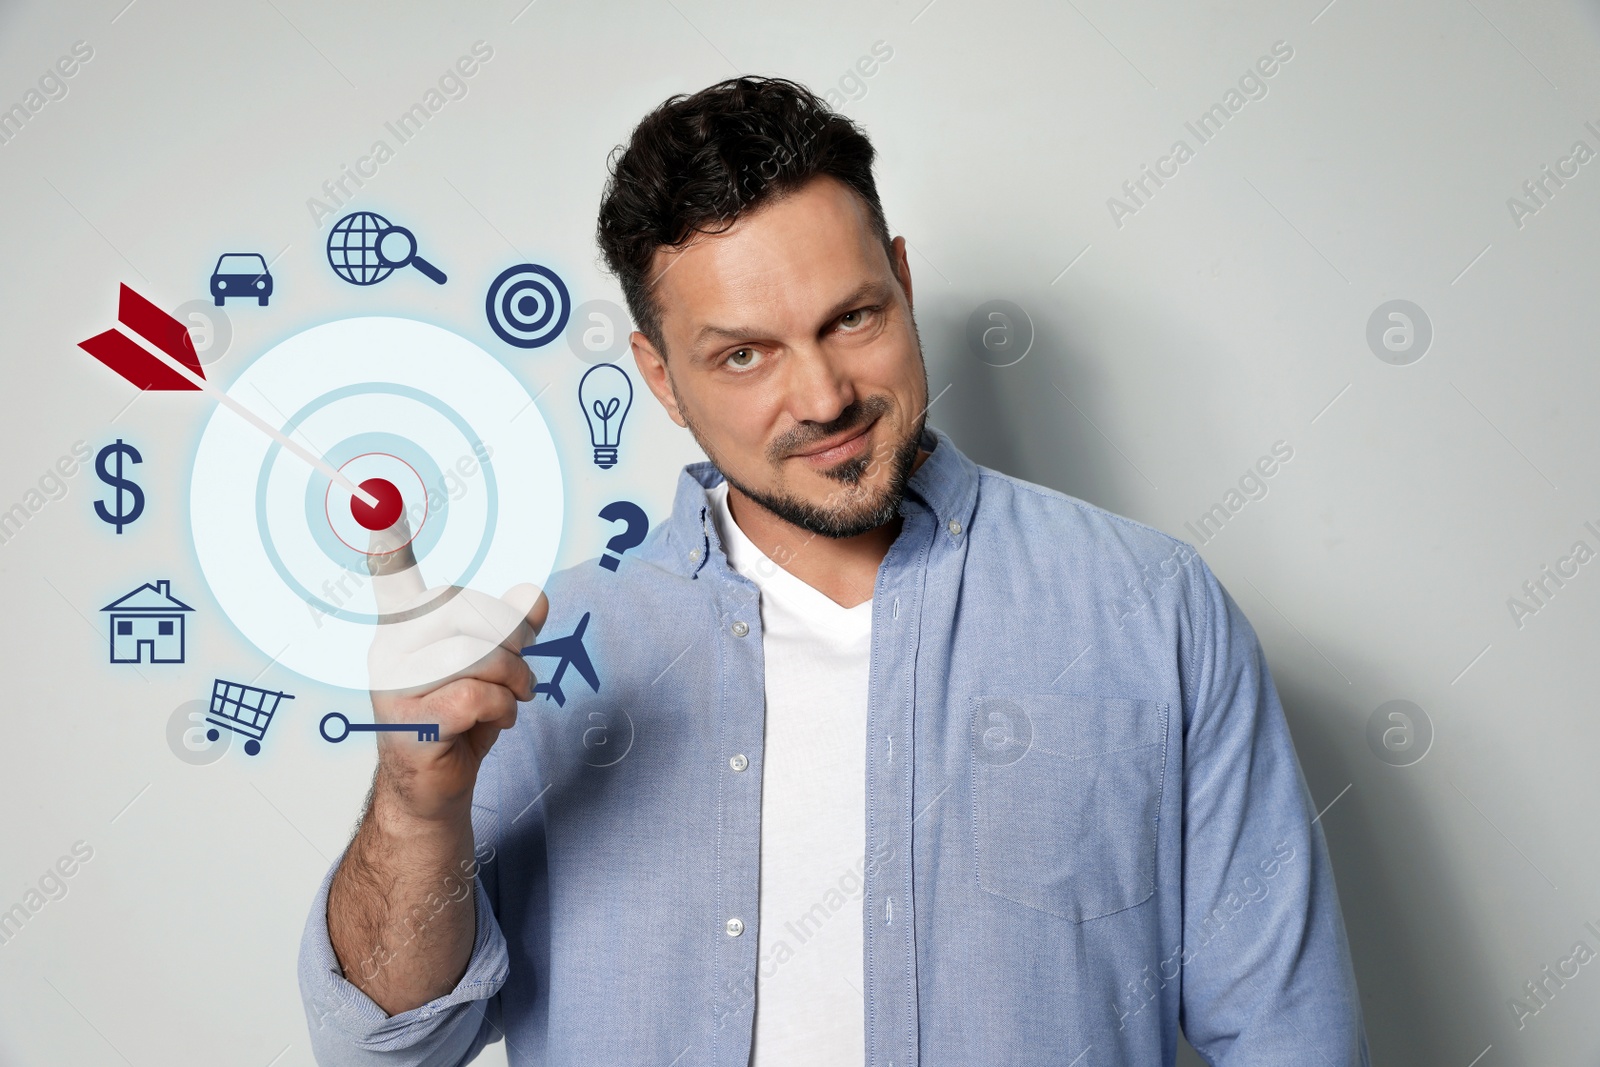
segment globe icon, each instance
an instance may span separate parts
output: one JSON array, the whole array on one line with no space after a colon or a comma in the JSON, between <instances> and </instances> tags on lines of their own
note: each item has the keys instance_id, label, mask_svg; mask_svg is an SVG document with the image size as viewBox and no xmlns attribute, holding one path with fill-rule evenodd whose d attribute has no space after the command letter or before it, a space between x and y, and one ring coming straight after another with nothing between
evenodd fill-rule
<instances>
[{"instance_id":1,"label":"globe icon","mask_svg":"<svg viewBox=\"0 0 1600 1067\"><path fill-rule=\"evenodd\" d=\"M363 211L350 214L339 220L330 233L327 244L327 254L330 265L336 274L345 281L358 285L370 285L383 280L393 273L394 266L383 261L378 254L378 243L383 234L391 228L389 221L376 213Z\"/></svg>"}]
</instances>

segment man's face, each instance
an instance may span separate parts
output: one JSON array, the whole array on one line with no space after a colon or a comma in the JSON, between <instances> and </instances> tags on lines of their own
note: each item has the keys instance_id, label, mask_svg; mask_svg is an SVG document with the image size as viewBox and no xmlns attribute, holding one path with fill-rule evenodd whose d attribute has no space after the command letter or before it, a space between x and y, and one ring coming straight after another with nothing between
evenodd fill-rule
<instances>
[{"instance_id":1,"label":"man's face","mask_svg":"<svg viewBox=\"0 0 1600 1067\"><path fill-rule=\"evenodd\" d=\"M848 186L828 176L819 176L785 198L765 205L720 234L699 236L680 252L658 249L654 268L666 353L658 353L641 332L630 337L642 376L676 423L685 426L732 486L783 520L828 537L851 537L893 520L916 457L927 401L926 373L912 313L910 277L903 238L895 238L893 263L871 231L866 207Z\"/></svg>"}]
</instances>

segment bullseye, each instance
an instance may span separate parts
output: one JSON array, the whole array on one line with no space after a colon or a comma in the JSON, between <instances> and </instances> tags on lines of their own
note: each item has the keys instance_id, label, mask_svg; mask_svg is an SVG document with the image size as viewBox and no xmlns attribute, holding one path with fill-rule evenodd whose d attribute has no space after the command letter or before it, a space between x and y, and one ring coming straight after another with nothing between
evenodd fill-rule
<instances>
[{"instance_id":1,"label":"bullseye","mask_svg":"<svg viewBox=\"0 0 1600 1067\"><path fill-rule=\"evenodd\" d=\"M393 526L402 513L403 504L400 490L386 478L374 477L360 483L360 488L378 500L376 506L369 506L358 497L351 496L350 505L352 517L364 528L371 531L381 531Z\"/></svg>"},{"instance_id":2,"label":"bullseye","mask_svg":"<svg viewBox=\"0 0 1600 1067\"><path fill-rule=\"evenodd\" d=\"M360 454L342 464L338 469L347 479L378 500L375 506L369 506L353 493L330 481L324 495L325 514L332 532L345 546L365 555L374 551L371 535L392 529L403 517L409 530L407 544L420 533L429 516L429 492L416 468L398 455L386 452L374 451ZM392 551L401 546L392 546L382 551Z\"/></svg>"}]
</instances>

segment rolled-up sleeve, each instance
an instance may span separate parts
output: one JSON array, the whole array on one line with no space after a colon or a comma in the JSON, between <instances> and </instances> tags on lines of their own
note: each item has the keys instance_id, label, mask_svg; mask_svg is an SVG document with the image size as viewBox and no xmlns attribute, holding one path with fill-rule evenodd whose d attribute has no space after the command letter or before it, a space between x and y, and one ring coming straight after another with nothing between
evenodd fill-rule
<instances>
[{"instance_id":1,"label":"rolled-up sleeve","mask_svg":"<svg viewBox=\"0 0 1600 1067\"><path fill-rule=\"evenodd\" d=\"M1192 569L1193 627L1185 690L1184 891L1181 1016L1187 1040L1215 1067L1274 1067L1287 1063L1369 1067L1370 1059L1357 987L1326 842L1258 638L1243 613L1202 560Z\"/></svg>"},{"instance_id":2,"label":"rolled-up sleeve","mask_svg":"<svg viewBox=\"0 0 1600 1067\"><path fill-rule=\"evenodd\" d=\"M329 1067L453 1067L470 1062L500 1031L498 994L509 973L509 952L493 908L491 863L480 866L472 881L476 915L475 939L467 970L454 989L437 999L391 1017L346 977L331 945L326 916L329 887L343 853L325 875L311 907L300 945L298 977L316 1062Z\"/></svg>"}]
</instances>

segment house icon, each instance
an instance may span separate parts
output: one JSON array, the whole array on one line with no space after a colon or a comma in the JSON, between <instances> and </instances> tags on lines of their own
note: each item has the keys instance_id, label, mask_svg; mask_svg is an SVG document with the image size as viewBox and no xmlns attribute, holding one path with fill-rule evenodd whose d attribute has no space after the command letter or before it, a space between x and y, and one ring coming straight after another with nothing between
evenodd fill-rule
<instances>
[{"instance_id":1,"label":"house icon","mask_svg":"<svg viewBox=\"0 0 1600 1067\"><path fill-rule=\"evenodd\" d=\"M169 580L160 580L137 588L101 609L110 615L110 663L183 663L185 659L185 614L194 609L169 595Z\"/></svg>"}]
</instances>

